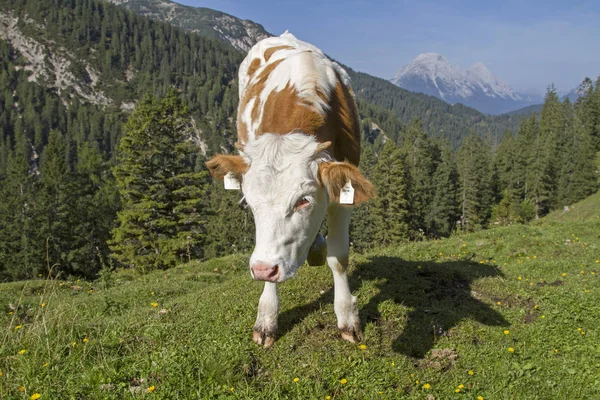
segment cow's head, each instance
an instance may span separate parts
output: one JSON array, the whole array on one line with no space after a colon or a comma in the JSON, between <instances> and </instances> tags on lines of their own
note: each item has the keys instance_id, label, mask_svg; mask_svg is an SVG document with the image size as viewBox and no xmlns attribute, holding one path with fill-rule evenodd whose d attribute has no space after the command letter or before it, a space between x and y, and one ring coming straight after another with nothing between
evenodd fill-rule
<instances>
[{"instance_id":1,"label":"cow's head","mask_svg":"<svg viewBox=\"0 0 600 400\"><path fill-rule=\"evenodd\" d=\"M354 165L346 162L333 162L326 150L330 143L318 143L314 137L301 133L291 133L286 135L265 134L247 144L240 151L242 156L217 155L206 163L213 176L222 179L229 173L241 181L244 199L253 212L256 229L256 245L250 260L251 273L254 279L277 282L281 282L293 276L306 259L310 247L320 228L330 203L339 202L340 190L350 180L355 191L354 204L366 201L373 196L373 187Z\"/></svg>"}]
</instances>

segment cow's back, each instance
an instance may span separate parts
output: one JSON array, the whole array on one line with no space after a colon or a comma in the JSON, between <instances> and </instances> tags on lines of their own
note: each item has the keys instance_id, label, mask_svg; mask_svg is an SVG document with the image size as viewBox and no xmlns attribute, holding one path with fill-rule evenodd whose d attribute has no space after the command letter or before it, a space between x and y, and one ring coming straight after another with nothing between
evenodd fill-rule
<instances>
[{"instance_id":1,"label":"cow's back","mask_svg":"<svg viewBox=\"0 0 600 400\"><path fill-rule=\"evenodd\" d=\"M358 166L360 155L360 137L358 113L347 73L338 65L327 58L318 48L297 39L287 32L280 36L265 39L255 45L241 64L239 74L239 88L240 100L237 119L238 139L242 144L252 140L265 133L286 134L296 130L315 136L319 142L332 141L331 153L338 162L346 160Z\"/></svg>"}]
</instances>

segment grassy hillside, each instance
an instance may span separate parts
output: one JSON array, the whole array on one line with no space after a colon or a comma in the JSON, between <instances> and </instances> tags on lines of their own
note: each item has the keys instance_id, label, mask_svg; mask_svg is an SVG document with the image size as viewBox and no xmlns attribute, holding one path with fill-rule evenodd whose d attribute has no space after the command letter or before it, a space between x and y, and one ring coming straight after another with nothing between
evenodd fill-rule
<instances>
[{"instance_id":1,"label":"grassy hillside","mask_svg":"<svg viewBox=\"0 0 600 400\"><path fill-rule=\"evenodd\" d=\"M138 398L360 398L423 398L508 399L598 398L600 394L600 324L597 318L600 312L600 219L563 223L548 221L535 226L512 226L439 241L413 243L352 258L351 284L358 301L366 338L363 348L341 340L334 324L332 279L327 267L303 267L296 278L280 285L281 306L279 338L274 347L267 351L251 342L251 330L262 285L249 279L246 256L232 256L138 277L130 271L106 275L98 282L37 280L0 284L1 332L0 355L0 398L28 398L38 392L42 399L71 398L105 399Z\"/></svg>"},{"instance_id":2,"label":"grassy hillside","mask_svg":"<svg viewBox=\"0 0 600 400\"><path fill-rule=\"evenodd\" d=\"M600 191L575 204L570 206L568 210L557 210L546 216L543 220L546 221L554 221L567 222L584 221L596 219L600 219Z\"/></svg>"}]
</instances>

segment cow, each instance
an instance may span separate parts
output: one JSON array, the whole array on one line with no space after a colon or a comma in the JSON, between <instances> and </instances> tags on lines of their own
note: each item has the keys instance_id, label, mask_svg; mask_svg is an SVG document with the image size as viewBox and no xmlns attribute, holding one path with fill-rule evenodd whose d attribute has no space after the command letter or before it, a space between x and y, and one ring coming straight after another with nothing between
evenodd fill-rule
<instances>
[{"instance_id":1,"label":"cow","mask_svg":"<svg viewBox=\"0 0 600 400\"><path fill-rule=\"evenodd\" d=\"M279 305L277 284L293 277L304 262L326 216L328 220L327 253L326 259L334 278L334 307L341 336L352 343L361 342L362 334L355 298L351 293L348 282L350 205L340 205L340 192L346 189L346 196L354 190L353 198L344 202L354 205L367 201L374 196L374 187L358 169L360 157L360 132L357 107L347 72L316 47L300 40L287 31L279 37L270 37L259 42L250 50L239 69L239 105L237 117L238 155L216 155L206 164L214 178L237 180L241 185L244 200L253 213L256 229L255 247L250 259L250 273L254 280L266 281L258 306L258 315L253 330L253 341L267 348L274 345Z\"/></svg>"}]
</instances>

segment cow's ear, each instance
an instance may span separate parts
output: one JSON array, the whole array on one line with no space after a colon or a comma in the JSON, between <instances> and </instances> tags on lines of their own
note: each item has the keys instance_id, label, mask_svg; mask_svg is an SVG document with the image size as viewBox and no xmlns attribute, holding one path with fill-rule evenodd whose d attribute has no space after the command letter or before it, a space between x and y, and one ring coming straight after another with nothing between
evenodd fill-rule
<instances>
[{"instance_id":1,"label":"cow's ear","mask_svg":"<svg viewBox=\"0 0 600 400\"><path fill-rule=\"evenodd\" d=\"M347 162L320 162L318 169L320 182L327 188L330 202L340 203L340 194L342 189L349 180L354 190L354 204L359 204L367 201L375 196L375 191L373 186L369 180L361 173L357 167Z\"/></svg>"},{"instance_id":2,"label":"cow's ear","mask_svg":"<svg viewBox=\"0 0 600 400\"><path fill-rule=\"evenodd\" d=\"M211 160L207 161L206 164L212 176L219 179L223 180L226 174L231 173L239 181L241 181L242 177L248 170L249 166L241 156L227 155L217 154Z\"/></svg>"}]
</instances>

